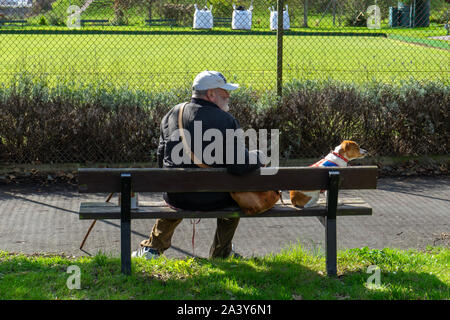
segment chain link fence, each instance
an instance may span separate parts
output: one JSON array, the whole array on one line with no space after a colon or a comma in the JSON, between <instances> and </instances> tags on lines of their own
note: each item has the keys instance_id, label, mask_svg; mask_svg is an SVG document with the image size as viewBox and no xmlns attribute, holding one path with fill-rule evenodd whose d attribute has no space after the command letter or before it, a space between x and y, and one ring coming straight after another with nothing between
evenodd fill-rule
<instances>
[{"instance_id":1,"label":"chain link fence","mask_svg":"<svg viewBox=\"0 0 450 320\"><path fill-rule=\"evenodd\" d=\"M249 92L260 94L275 92L281 93L280 87L296 81L300 82L333 80L362 85L377 82L394 84L409 80L438 83L448 86L450 58L449 31L449 17L450 3L446 0L406 0L402 1L350 0L281 0L283 11L283 34L277 34L278 24L277 1L255 0L238 1L224 0L195 1L119 0L0 0L0 84L5 88L13 86L24 75L33 79L44 79L47 87L56 88L63 83L83 88L87 86L114 88L124 96L131 92L138 95L132 104L147 103L160 93L163 97L156 105L164 105L168 108L188 97L191 84L196 74L206 69L222 71L230 82L237 82ZM0 148L7 162L80 162L89 161L112 162L135 161L154 161L153 149L156 141L143 142L138 137L146 134L142 130L155 131L149 136L158 138L160 116L167 110L161 107L158 111L129 111L151 118L146 125L127 124L128 132L119 129L125 120L103 113L114 147L105 140L99 141L83 135L87 129L75 121L72 127L53 132L30 135L18 144L41 144L46 146L35 152L19 148L0 133ZM285 150L284 158L315 157L327 152L322 146L312 151ZM50 111L46 124L59 121L63 123L66 117L77 113L69 109L58 113L55 108L53 115ZM2 128L3 132L39 126L31 121L26 125L16 122L13 128ZM409 149L393 147L382 155L407 153ZM74 148L71 143L75 140L82 141ZM78 147L84 140L86 147L82 150ZM246 100L239 95L234 101Z\"/></svg>"}]
</instances>

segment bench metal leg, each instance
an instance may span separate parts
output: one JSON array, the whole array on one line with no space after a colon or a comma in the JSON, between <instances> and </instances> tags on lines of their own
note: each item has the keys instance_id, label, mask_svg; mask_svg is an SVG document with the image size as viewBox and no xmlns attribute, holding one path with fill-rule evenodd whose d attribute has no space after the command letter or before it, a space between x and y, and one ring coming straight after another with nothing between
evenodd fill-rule
<instances>
[{"instance_id":1,"label":"bench metal leg","mask_svg":"<svg viewBox=\"0 0 450 320\"><path fill-rule=\"evenodd\" d=\"M325 220L326 256L326 267L328 276L337 276L337 248L336 225L337 204L338 200L339 176L339 171L329 171L329 187L327 195L327 216Z\"/></svg>"},{"instance_id":2,"label":"bench metal leg","mask_svg":"<svg viewBox=\"0 0 450 320\"><path fill-rule=\"evenodd\" d=\"M326 234L326 267L328 276L337 276L337 256L336 233L336 219L330 219L326 218L326 228L325 226Z\"/></svg>"},{"instance_id":3,"label":"bench metal leg","mask_svg":"<svg viewBox=\"0 0 450 320\"><path fill-rule=\"evenodd\" d=\"M123 173L121 176L121 272L124 274L131 275L131 174Z\"/></svg>"}]
</instances>

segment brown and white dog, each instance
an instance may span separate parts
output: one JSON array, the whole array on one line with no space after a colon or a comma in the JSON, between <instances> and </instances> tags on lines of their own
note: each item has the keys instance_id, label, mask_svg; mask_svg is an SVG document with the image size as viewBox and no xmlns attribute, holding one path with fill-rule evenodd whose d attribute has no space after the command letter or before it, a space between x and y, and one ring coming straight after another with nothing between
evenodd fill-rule
<instances>
[{"instance_id":1,"label":"brown and white dog","mask_svg":"<svg viewBox=\"0 0 450 320\"><path fill-rule=\"evenodd\" d=\"M324 158L310 166L313 167L346 167L348 162L352 160L365 157L367 155L367 151L359 147L357 143L349 140L345 140ZM290 190L290 195L291 203L295 206L303 208L312 207L316 205L319 198L320 190L308 191L304 191Z\"/></svg>"}]
</instances>

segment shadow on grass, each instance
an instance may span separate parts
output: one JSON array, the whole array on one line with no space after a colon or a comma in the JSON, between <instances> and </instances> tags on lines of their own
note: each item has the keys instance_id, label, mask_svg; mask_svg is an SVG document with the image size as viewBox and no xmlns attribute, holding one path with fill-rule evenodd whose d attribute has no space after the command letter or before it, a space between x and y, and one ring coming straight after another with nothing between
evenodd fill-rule
<instances>
[{"instance_id":1,"label":"shadow on grass","mask_svg":"<svg viewBox=\"0 0 450 320\"><path fill-rule=\"evenodd\" d=\"M219 299L223 300L242 299L276 300L313 299L449 299L450 286L433 274L414 272L381 273L379 285L371 286L366 284L371 275L362 269L346 272L336 278L330 278L321 272L324 268L323 259L311 257L299 257L308 260L304 262L282 257L274 257L243 259L208 260L199 258L183 260L161 258L153 261L133 260L133 273L130 277L120 273L120 259L98 255L92 258L82 258L75 260L62 257L29 257L17 256L12 259L0 255L0 299L169 299ZM69 289L67 283L73 283L75 273L66 273L70 264L80 267L80 289Z\"/></svg>"},{"instance_id":2,"label":"shadow on grass","mask_svg":"<svg viewBox=\"0 0 450 320\"><path fill-rule=\"evenodd\" d=\"M206 275L198 276L191 280L195 283L215 283L215 293L226 291L229 299L302 299L306 300L327 299L335 299L339 300L356 299L448 299L450 295L450 285L442 281L435 275L422 272L401 272L392 273L380 271L378 283L374 272L369 274L366 267L353 271L344 272L337 277L329 277L321 270L325 269L324 262L319 266L310 267L294 262L284 261L244 260L234 267L232 262L226 260L213 262L213 269L225 277L227 281L218 281L214 275ZM206 296L202 294L202 298L209 298ZM209 297L213 297L214 291ZM219 298L224 298L222 294Z\"/></svg>"}]
</instances>

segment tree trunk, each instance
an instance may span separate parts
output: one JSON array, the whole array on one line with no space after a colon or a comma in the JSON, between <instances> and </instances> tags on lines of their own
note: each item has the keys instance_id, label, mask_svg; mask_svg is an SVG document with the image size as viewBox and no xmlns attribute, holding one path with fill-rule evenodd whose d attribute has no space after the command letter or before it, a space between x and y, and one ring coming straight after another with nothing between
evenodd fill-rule
<instances>
[{"instance_id":1,"label":"tree trunk","mask_svg":"<svg viewBox=\"0 0 450 320\"><path fill-rule=\"evenodd\" d=\"M303 27L308 28L308 0L304 0L304 18Z\"/></svg>"}]
</instances>

